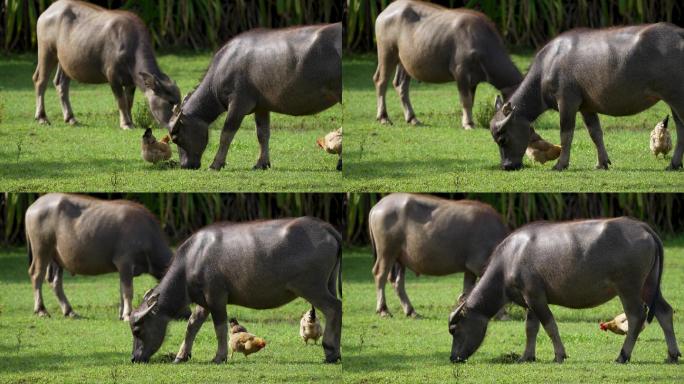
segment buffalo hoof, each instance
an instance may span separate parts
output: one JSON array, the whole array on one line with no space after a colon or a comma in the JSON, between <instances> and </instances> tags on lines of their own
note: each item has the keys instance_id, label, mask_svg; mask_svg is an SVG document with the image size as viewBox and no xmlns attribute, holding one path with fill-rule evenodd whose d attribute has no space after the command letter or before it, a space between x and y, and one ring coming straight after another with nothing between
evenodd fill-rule
<instances>
[{"instance_id":1,"label":"buffalo hoof","mask_svg":"<svg viewBox=\"0 0 684 384\"><path fill-rule=\"evenodd\" d=\"M423 126L423 123L420 121L419 121L415 116L406 121L409 124L415 126Z\"/></svg>"},{"instance_id":2,"label":"buffalo hoof","mask_svg":"<svg viewBox=\"0 0 684 384\"><path fill-rule=\"evenodd\" d=\"M668 354L668 358L664 361L667 363L670 364L678 364L678 358L681 357L681 353L678 352L674 354Z\"/></svg>"},{"instance_id":3,"label":"buffalo hoof","mask_svg":"<svg viewBox=\"0 0 684 384\"><path fill-rule=\"evenodd\" d=\"M44 317L49 318L50 316L50 314L45 309L41 309L33 312L33 313L39 317Z\"/></svg>"},{"instance_id":4,"label":"buffalo hoof","mask_svg":"<svg viewBox=\"0 0 684 384\"><path fill-rule=\"evenodd\" d=\"M173 362L173 364L179 364L187 362L191 357L190 353L186 356L176 356L176 357Z\"/></svg>"},{"instance_id":5,"label":"buffalo hoof","mask_svg":"<svg viewBox=\"0 0 684 384\"><path fill-rule=\"evenodd\" d=\"M377 120L380 124L385 125L393 125L392 121L387 117L385 116L383 117L381 117L377 118Z\"/></svg>"},{"instance_id":6,"label":"buffalo hoof","mask_svg":"<svg viewBox=\"0 0 684 384\"><path fill-rule=\"evenodd\" d=\"M329 356L331 357L326 356L324 363L329 364L333 364L337 363L341 361L341 357L338 355L336 356Z\"/></svg>"},{"instance_id":7,"label":"buffalo hoof","mask_svg":"<svg viewBox=\"0 0 684 384\"><path fill-rule=\"evenodd\" d=\"M119 319L125 322L129 322L130 318L130 316L128 315L123 315L122 317L121 315Z\"/></svg>"},{"instance_id":8,"label":"buffalo hoof","mask_svg":"<svg viewBox=\"0 0 684 384\"><path fill-rule=\"evenodd\" d=\"M380 316L382 318L391 318L393 317L391 313L387 310L379 310L381 311L377 312Z\"/></svg>"},{"instance_id":9,"label":"buffalo hoof","mask_svg":"<svg viewBox=\"0 0 684 384\"><path fill-rule=\"evenodd\" d=\"M412 318L418 320L422 319L424 317L416 312L417 311L413 311L405 315L409 318Z\"/></svg>"},{"instance_id":10,"label":"buffalo hoof","mask_svg":"<svg viewBox=\"0 0 684 384\"><path fill-rule=\"evenodd\" d=\"M71 310L65 314L64 315L65 318L78 319L79 319L82 317L75 312L76 311Z\"/></svg>"},{"instance_id":11,"label":"buffalo hoof","mask_svg":"<svg viewBox=\"0 0 684 384\"><path fill-rule=\"evenodd\" d=\"M134 128L134 125L132 124L124 124L120 125L120 127L122 130L130 130Z\"/></svg>"},{"instance_id":12,"label":"buffalo hoof","mask_svg":"<svg viewBox=\"0 0 684 384\"><path fill-rule=\"evenodd\" d=\"M559 363L563 363L566 358L567 360L568 356L564 353L562 354L556 355L554 359L554 362Z\"/></svg>"},{"instance_id":13,"label":"buffalo hoof","mask_svg":"<svg viewBox=\"0 0 684 384\"><path fill-rule=\"evenodd\" d=\"M515 361L518 363L536 362L536 358L534 355L530 356L526 356L524 355L522 356Z\"/></svg>"},{"instance_id":14,"label":"buffalo hoof","mask_svg":"<svg viewBox=\"0 0 684 384\"><path fill-rule=\"evenodd\" d=\"M682 168L682 163L677 164L671 163L670 164L666 169L668 171L674 171L678 170Z\"/></svg>"},{"instance_id":15,"label":"buffalo hoof","mask_svg":"<svg viewBox=\"0 0 684 384\"><path fill-rule=\"evenodd\" d=\"M211 164L210 168L211 170L218 171L225 167L225 162L219 162L215 161Z\"/></svg>"},{"instance_id":16,"label":"buffalo hoof","mask_svg":"<svg viewBox=\"0 0 684 384\"><path fill-rule=\"evenodd\" d=\"M34 119L36 120L38 124L43 125L51 125L50 121L46 118L48 117L38 117Z\"/></svg>"},{"instance_id":17,"label":"buffalo hoof","mask_svg":"<svg viewBox=\"0 0 684 384\"><path fill-rule=\"evenodd\" d=\"M79 125L78 121L72 116L72 117L65 119L65 123L66 123L73 126Z\"/></svg>"},{"instance_id":18,"label":"buffalo hoof","mask_svg":"<svg viewBox=\"0 0 684 384\"><path fill-rule=\"evenodd\" d=\"M470 123L471 124L467 124L463 125L463 129L468 130L473 130L475 128L474 124Z\"/></svg>"},{"instance_id":19,"label":"buffalo hoof","mask_svg":"<svg viewBox=\"0 0 684 384\"><path fill-rule=\"evenodd\" d=\"M616 359L615 362L620 364L624 364L629 362L630 358L629 357L625 355L624 351L621 351L619 355Z\"/></svg>"},{"instance_id":20,"label":"buffalo hoof","mask_svg":"<svg viewBox=\"0 0 684 384\"><path fill-rule=\"evenodd\" d=\"M226 362L227 362L227 356L216 356L212 359L212 363L218 364L222 364Z\"/></svg>"},{"instance_id":21,"label":"buffalo hoof","mask_svg":"<svg viewBox=\"0 0 684 384\"><path fill-rule=\"evenodd\" d=\"M256 162L258 163L254 165L252 169L255 170L266 170L271 167L271 165L270 161L268 161L264 163L260 162Z\"/></svg>"},{"instance_id":22,"label":"buffalo hoof","mask_svg":"<svg viewBox=\"0 0 684 384\"><path fill-rule=\"evenodd\" d=\"M566 164L556 163L552 169L556 171L563 171L567 169L568 167L568 165Z\"/></svg>"}]
</instances>

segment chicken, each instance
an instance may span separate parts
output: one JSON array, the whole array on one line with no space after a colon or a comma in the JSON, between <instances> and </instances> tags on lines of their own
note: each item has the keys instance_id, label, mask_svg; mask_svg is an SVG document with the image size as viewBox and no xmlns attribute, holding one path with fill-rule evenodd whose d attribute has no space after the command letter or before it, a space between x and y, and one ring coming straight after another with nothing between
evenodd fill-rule
<instances>
[{"instance_id":1,"label":"chicken","mask_svg":"<svg viewBox=\"0 0 684 384\"><path fill-rule=\"evenodd\" d=\"M342 128L341 128L329 133L323 138L318 138L316 142L319 147L323 149L328 153L338 155L338 161L336 169L341 172L342 168Z\"/></svg>"},{"instance_id":2,"label":"chicken","mask_svg":"<svg viewBox=\"0 0 684 384\"><path fill-rule=\"evenodd\" d=\"M650 135L650 150L656 157L662 153L664 158L672 149L672 144L670 132L667 129L669 118L669 114L664 119L655 126Z\"/></svg>"},{"instance_id":3,"label":"chicken","mask_svg":"<svg viewBox=\"0 0 684 384\"><path fill-rule=\"evenodd\" d=\"M318 340L322 335L322 328L319 320L316 316L315 308L312 306L310 310L304 313L300 321L300 335L305 343L308 344L308 339L313 339L315 344L317 344Z\"/></svg>"},{"instance_id":4,"label":"chicken","mask_svg":"<svg viewBox=\"0 0 684 384\"><path fill-rule=\"evenodd\" d=\"M610 330L612 332L619 335L625 335L628 330L628 321L625 313L620 313L622 314L617 315L614 319L608 322L604 322L600 323L600 329L604 331ZM645 327L645 322L642 326L642 331Z\"/></svg>"},{"instance_id":5,"label":"chicken","mask_svg":"<svg viewBox=\"0 0 684 384\"><path fill-rule=\"evenodd\" d=\"M153 163L169 160L172 154L169 142L170 140L169 134L165 136L159 141L154 137L150 128L147 128L142 138L142 157L145 161Z\"/></svg>"},{"instance_id":6,"label":"chicken","mask_svg":"<svg viewBox=\"0 0 684 384\"><path fill-rule=\"evenodd\" d=\"M555 145L546 141L533 130L531 134L530 141L526 150L526 155L532 160L544 164L545 162L555 160L560 156L561 148L559 145Z\"/></svg>"},{"instance_id":7,"label":"chicken","mask_svg":"<svg viewBox=\"0 0 684 384\"><path fill-rule=\"evenodd\" d=\"M243 332L248 332L247 330L244 326L240 325L236 318L232 318L229 320L230 330L230 334L233 334Z\"/></svg>"},{"instance_id":8,"label":"chicken","mask_svg":"<svg viewBox=\"0 0 684 384\"><path fill-rule=\"evenodd\" d=\"M242 353L246 356L250 354L258 352L266 346L266 341L262 338L257 337L251 333L245 332L239 332L230 334L229 345L231 352L231 360L235 352Z\"/></svg>"}]
</instances>

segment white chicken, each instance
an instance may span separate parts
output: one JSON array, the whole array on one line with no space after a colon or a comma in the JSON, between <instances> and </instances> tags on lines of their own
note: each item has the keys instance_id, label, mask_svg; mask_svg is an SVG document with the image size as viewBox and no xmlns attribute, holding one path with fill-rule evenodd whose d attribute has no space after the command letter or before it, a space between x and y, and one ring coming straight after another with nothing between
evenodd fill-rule
<instances>
[{"instance_id":1,"label":"white chicken","mask_svg":"<svg viewBox=\"0 0 684 384\"><path fill-rule=\"evenodd\" d=\"M665 119L657 124L652 131L650 135L650 150L656 157L662 153L664 158L672 149L672 142L670 133L667 129L669 118L669 114Z\"/></svg>"},{"instance_id":2,"label":"white chicken","mask_svg":"<svg viewBox=\"0 0 684 384\"><path fill-rule=\"evenodd\" d=\"M610 331L616 334L621 335L625 335L628 330L628 322L627 317L625 313L620 313L622 314L617 315L614 319L608 322L604 322L600 323L600 329L604 331ZM642 331L645 327L645 322L642 326Z\"/></svg>"},{"instance_id":3,"label":"white chicken","mask_svg":"<svg viewBox=\"0 0 684 384\"><path fill-rule=\"evenodd\" d=\"M316 142L319 147L323 149L328 153L338 155L338 162L336 168L338 171L342 171L342 128L341 128L329 133L323 138L318 138Z\"/></svg>"},{"instance_id":4,"label":"white chicken","mask_svg":"<svg viewBox=\"0 0 684 384\"><path fill-rule=\"evenodd\" d=\"M322 328L319 320L316 316L315 308L312 306L310 310L304 313L300 321L300 336L307 345L309 339L313 339L315 344L317 344L318 339L322 336Z\"/></svg>"}]
</instances>

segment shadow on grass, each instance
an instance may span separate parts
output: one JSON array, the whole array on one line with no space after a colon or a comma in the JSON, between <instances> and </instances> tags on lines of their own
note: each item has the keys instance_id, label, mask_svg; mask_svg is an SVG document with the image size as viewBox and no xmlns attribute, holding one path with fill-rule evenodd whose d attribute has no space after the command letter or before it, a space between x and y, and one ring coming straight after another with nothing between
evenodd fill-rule
<instances>
[{"instance_id":1,"label":"shadow on grass","mask_svg":"<svg viewBox=\"0 0 684 384\"><path fill-rule=\"evenodd\" d=\"M69 354L57 353L31 352L30 355L5 354L0 361L0 370L6 373L15 373L19 372L26 373L41 371L62 371L72 368L65 367L72 364L82 367L103 366L103 367L126 362L126 355L116 352L90 352L86 354Z\"/></svg>"},{"instance_id":2,"label":"shadow on grass","mask_svg":"<svg viewBox=\"0 0 684 384\"><path fill-rule=\"evenodd\" d=\"M436 364L444 363L444 365L450 364L448 354L436 352L430 353L417 353L413 351L409 354L386 353L374 351L360 355L347 353L344 357L344 367L349 369L357 373L383 371L392 371L396 372L407 371L413 371L417 365L423 365L432 366ZM357 353L363 353L363 349L359 349ZM406 363L410 361L410 364Z\"/></svg>"},{"instance_id":3,"label":"shadow on grass","mask_svg":"<svg viewBox=\"0 0 684 384\"><path fill-rule=\"evenodd\" d=\"M121 159L85 159L76 161L72 160L65 161L47 160L21 160L22 155L17 162L15 154L0 153L0 159L4 162L1 173L3 178L14 180L32 180L36 178L47 177L52 177L57 175L61 178L82 175L83 169L87 169L92 173L106 173L121 172L123 168L137 169L143 160Z\"/></svg>"}]
</instances>

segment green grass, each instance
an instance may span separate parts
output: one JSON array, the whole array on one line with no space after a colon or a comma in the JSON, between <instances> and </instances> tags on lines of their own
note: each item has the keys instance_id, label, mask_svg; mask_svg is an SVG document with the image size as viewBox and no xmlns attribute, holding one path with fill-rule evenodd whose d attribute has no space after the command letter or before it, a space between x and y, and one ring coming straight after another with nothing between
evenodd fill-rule
<instances>
[{"instance_id":1,"label":"green grass","mask_svg":"<svg viewBox=\"0 0 684 384\"><path fill-rule=\"evenodd\" d=\"M656 123L669 113L669 109L663 102L636 116L617 118L601 116L605 144L613 165L608 172L595 170L596 151L579 114L572 147L570 169L561 173L551 171L553 163L539 164L524 158L525 169L518 172L505 172L499 169L499 152L487 128L464 131L461 127L461 108L455 83L439 84L411 83L411 99L418 118L426 126L414 127L405 123L399 98L390 83L387 94L388 113L395 125L383 126L375 121L376 99L372 78L377 62L374 54L361 56L349 56L343 61L345 146L345 187L353 191L513 191L517 192L536 191L679 191L684 187L684 175L680 172L664 172L670 160L656 159L649 151L649 134ZM549 110L533 125L543 137L555 143L559 143L558 113ZM488 103L493 103L496 89L484 83L479 85L475 99L474 116ZM516 65L525 73L532 57L530 53L512 55ZM673 141L676 135L672 125Z\"/></svg>"},{"instance_id":2,"label":"green grass","mask_svg":"<svg viewBox=\"0 0 684 384\"><path fill-rule=\"evenodd\" d=\"M63 318L55 297L48 284L43 285L43 295L51 318L38 318L32 314L32 290L27 273L27 261L24 249L3 249L0 254L0 330L0 383L13 382L20 383L109 382L113 383L206 382L285 382L340 381L341 364L324 364L322 346L304 345L299 336L299 318L310 306L302 298L278 309L258 311L234 306L228 306L229 316L236 316L248 330L266 339L268 344L265 349L247 358L238 353L226 364L218 366L210 363L216 350L216 338L210 318L203 326L194 344L192 360L183 365L171 365L167 356L177 352L185 332L185 321L175 321L170 324L165 342L149 364L130 364L132 337L128 324L117 320L119 285L117 273L94 277L68 276L65 272L65 292L74 308L83 318L76 320ZM155 284L154 279L146 275L135 279L134 285L135 291L134 306L140 303L143 293Z\"/></svg>"},{"instance_id":3,"label":"green grass","mask_svg":"<svg viewBox=\"0 0 684 384\"><path fill-rule=\"evenodd\" d=\"M549 338L541 328L538 338L537 362L521 364L511 362L511 357L523 353L525 338L524 313L520 307L510 306L511 320L491 322L483 344L467 363L454 365L449 362L451 338L447 328L447 318L462 287L462 274L445 277L416 276L407 271L407 292L415 308L425 318L417 320L404 317L398 300L390 284L385 288L389 307L395 317L384 320L375 314L375 289L371 272L373 260L369 248L346 250L344 258L345 312L343 335L343 374L345 383L411 383L428 382L491 383L622 382L680 382L683 374L682 366L664 364L667 351L662 331L655 320L640 336L629 364L619 365L613 362L620 350L624 337L599 331L598 322L611 319L622 311L618 298L594 309L574 310L553 306L552 309L569 358L561 365L553 363L553 349ZM663 295L675 309L675 330L681 349L684 338L684 266L684 237L665 243L665 271L662 284Z\"/></svg>"},{"instance_id":4,"label":"green grass","mask_svg":"<svg viewBox=\"0 0 684 384\"><path fill-rule=\"evenodd\" d=\"M58 97L51 82L45 95L46 111L52 125L42 126L34 122L35 100L31 77L35 68L36 55L16 55L0 58L0 104L4 105L0 130L0 190L5 191L278 191L342 191L342 175L335 170L337 158L321 151L315 144L315 139L342 125L342 108L338 105L315 116L295 117L273 114L270 145L272 169L264 172L250 170L260 154L252 116L246 117L229 150L226 167L218 173L208 170L218 147L218 141L225 114L221 115L212 126L208 148L204 153L201 170L189 171L152 165L143 161L139 152L143 129L124 131L119 128L118 112L113 94L107 84L87 85L72 82L71 99L75 115L81 126L73 127L63 123ZM159 61L161 68L176 81L184 94L197 85L210 61L211 55L207 54L161 55ZM145 99L141 91L136 91L136 105ZM158 139L166 132L157 128L154 132Z\"/></svg>"}]
</instances>

